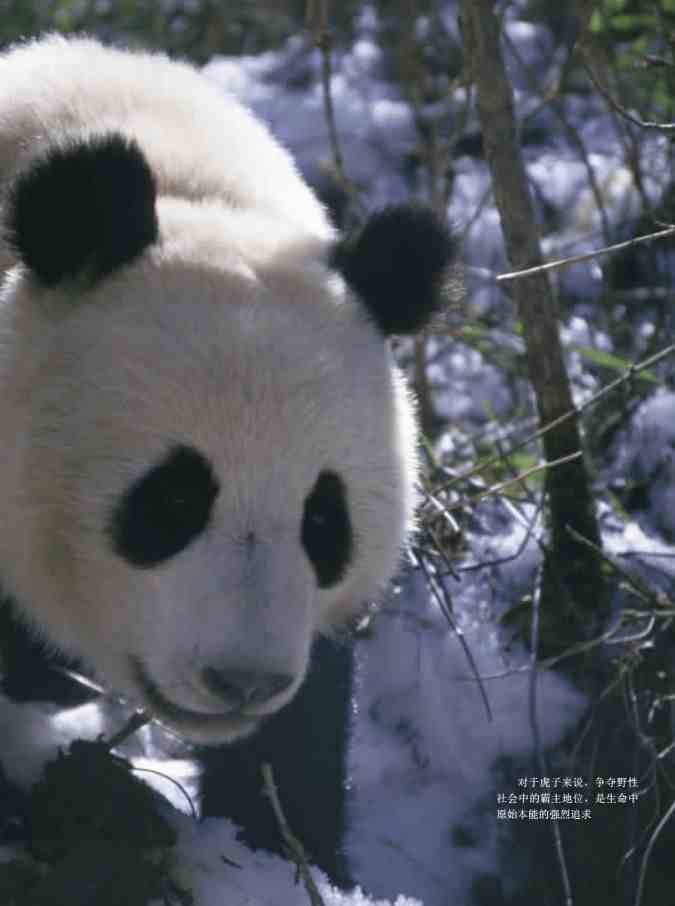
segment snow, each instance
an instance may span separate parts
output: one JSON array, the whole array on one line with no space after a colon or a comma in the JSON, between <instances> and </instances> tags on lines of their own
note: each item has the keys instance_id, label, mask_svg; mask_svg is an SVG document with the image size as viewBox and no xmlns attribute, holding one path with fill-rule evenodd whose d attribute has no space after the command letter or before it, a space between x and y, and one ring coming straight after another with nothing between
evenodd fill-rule
<instances>
[{"instance_id":1,"label":"snow","mask_svg":"<svg viewBox=\"0 0 675 906\"><path fill-rule=\"evenodd\" d=\"M307 906L308 896L303 887L295 883L295 867L279 858L262 852L252 853L236 840L236 829L228 822L212 818L198 826L186 818L180 817L173 822L179 832L178 857L181 864L176 878L192 891L195 898L195 906L219 906L224 902L232 906ZM331 886L325 879L319 879L318 886L326 906L420 906L419 900L401 896L387 901L370 899L359 888L346 894ZM320 878L320 872L315 869L315 876ZM226 860L236 863L236 867Z\"/></svg>"},{"instance_id":2,"label":"snow","mask_svg":"<svg viewBox=\"0 0 675 906\"><path fill-rule=\"evenodd\" d=\"M636 411L622 439L622 445L615 468L615 473L621 482L631 482L645 486L647 501L642 520L643 527L675 540L675 393L661 389L648 398ZM637 525L632 530L631 542L637 543ZM654 550L658 543L653 538L649 540L649 547ZM644 548L644 544L639 544L638 549Z\"/></svg>"},{"instance_id":3,"label":"snow","mask_svg":"<svg viewBox=\"0 0 675 906\"><path fill-rule=\"evenodd\" d=\"M515 659L507 664L491 636L492 622L468 621L463 630L481 678L497 674L500 678L482 681L492 714L488 717L475 675L459 641L434 602L428 599L420 573L410 574L397 603L391 603L374 629L374 638L360 648L363 654L359 680L358 708L350 768L354 793L348 849L357 878L375 895L386 896L394 890L420 897L425 904L470 903L470 888L476 878L498 872L496 810L488 805L495 790L492 768L498 756L522 754L530 749L532 736L527 717L529 674L515 670L525 662ZM563 679L546 672L539 679L539 728L546 746L558 741L561 730L579 716L583 701ZM452 586L454 609L468 614L482 598L475 576L466 574ZM465 836L476 840L475 845L465 845Z\"/></svg>"}]
</instances>

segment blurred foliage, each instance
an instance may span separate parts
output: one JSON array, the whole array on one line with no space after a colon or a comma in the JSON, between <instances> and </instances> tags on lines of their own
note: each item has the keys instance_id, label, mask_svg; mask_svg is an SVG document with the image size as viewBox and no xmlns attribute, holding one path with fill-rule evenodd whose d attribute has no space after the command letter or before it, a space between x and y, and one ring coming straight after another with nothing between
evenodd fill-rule
<instances>
[{"instance_id":1,"label":"blurred foliage","mask_svg":"<svg viewBox=\"0 0 675 906\"><path fill-rule=\"evenodd\" d=\"M672 42L672 32L675 27L675 0L654 0L646 3L642 0L601 0L593 14L591 24L592 31L605 36L611 41L625 41L638 42L642 51L646 51L650 40L659 35L664 44L668 43L669 33Z\"/></svg>"},{"instance_id":2,"label":"blurred foliage","mask_svg":"<svg viewBox=\"0 0 675 906\"><path fill-rule=\"evenodd\" d=\"M175 0L0 0L0 44L4 46L18 39L51 30L67 33L86 31L110 41L155 48L202 63L216 54L234 55L251 54L278 47L291 36L305 32L308 14L316 16L316 0ZM621 84L623 98L653 119L671 119L675 105L675 0L594 0L590 29ZM455 78L461 69L461 48L440 22L440 5L434 0L376 0L371 4L379 19L379 39L385 48L394 46L399 52L386 56L392 76L409 80L411 60L416 57L428 76ZM529 0L523 12L525 18L546 23L558 41L573 43L575 35L574 5L551 4L542 0ZM367 6L362 0L325 0L326 17L337 45L352 38L357 14ZM420 15L429 25L421 35L413 24Z\"/></svg>"},{"instance_id":3,"label":"blurred foliage","mask_svg":"<svg viewBox=\"0 0 675 906\"><path fill-rule=\"evenodd\" d=\"M672 120L675 113L675 0L597 0L590 24L591 34L604 50L608 64L612 67L621 86L624 103L634 104L644 118L665 121Z\"/></svg>"},{"instance_id":4,"label":"blurred foliage","mask_svg":"<svg viewBox=\"0 0 675 906\"><path fill-rule=\"evenodd\" d=\"M304 11L304 0L289 0L281 4L272 0L241 0L225 4L212 0L86 0L0 0L0 39L4 45L21 38L52 30L68 33L85 31L106 39L131 45L138 44L159 49L203 63L216 53L232 54L253 53L277 45L295 31Z\"/></svg>"},{"instance_id":5,"label":"blurred foliage","mask_svg":"<svg viewBox=\"0 0 675 906\"><path fill-rule=\"evenodd\" d=\"M260 52L278 46L292 35L301 33L304 28L307 0L231 0L225 4L218 0L0 0L0 43L4 46L16 40L51 30L67 33L87 31L105 40L159 49L203 64L215 54L236 55ZM355 12L363 4L357 0L346 0L330 6L331 26L343 37L350 33Z\"/></svg>"}]
</instances>

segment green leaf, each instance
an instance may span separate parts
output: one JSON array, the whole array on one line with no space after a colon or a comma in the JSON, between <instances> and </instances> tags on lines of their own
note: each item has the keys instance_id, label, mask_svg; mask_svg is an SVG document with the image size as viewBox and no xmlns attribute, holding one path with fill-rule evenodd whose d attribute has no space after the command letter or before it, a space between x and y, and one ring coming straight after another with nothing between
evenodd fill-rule
<instances>
[{"instance_id":1,"label":"green leaf","mask_svg":"<svg viewBox=\"0 0 675 906\"><path fill-rule=\"evenodd\" d=\"M629 371L633 363L623 358L599 349L592 347L573 345L572 348L579 352L579 354L595 365L620 373L625 373ZM642 370L635 373L634 378L656 384L660 383L659 379L651 372L646 370Z\"/></svg>"},{"instance_id":2,"label":"green leaf","mask_svg":"<svg viewBox=\"0 0 675 906\"><path fill-rule=\"evenodd\" d=\"M626 33L635 33L636 35L642 30L653 26L654 22L653 17L647 14L620 14L611 17L611 26L614 30Z\"/></svg>"}]
</instances>

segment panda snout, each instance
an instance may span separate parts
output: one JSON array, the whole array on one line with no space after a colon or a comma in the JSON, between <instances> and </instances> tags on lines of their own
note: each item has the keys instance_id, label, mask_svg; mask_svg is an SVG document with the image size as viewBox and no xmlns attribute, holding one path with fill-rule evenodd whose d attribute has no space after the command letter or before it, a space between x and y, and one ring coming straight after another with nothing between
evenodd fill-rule
<instances>
[{"instance_id":1,"label":"panda snout","mask_svg":"<svg viewBox=\"0 0 675 906\"><path fill-rule=\"evenodd\" d=\"M242 709L252 706L260 706L286 691L294 683L294 677L290 674L252 670L236 670L224 668L206 667L201 672L201 680L206 690L220 699L233 709Z\"/></svg>"},{"instance_id":2,"label":"panda snout","mask_svg":"<svg viewBox=\"0 0 675 906\"><path fill-rule=\"evenodd\" d=\"M143 704L156 718L195 740L232 739L252 731L261 717L274 712L286 702L283 693L292 691L298 677L290 673L269 671L250 667L202 667L193 675L199 690L191 683L193 693L187 702L184 691L176 701L173 695L169 698L151 676L140 657L130 656L130 665L136 688L141 694Z\"/></svg>"}]
</instances>

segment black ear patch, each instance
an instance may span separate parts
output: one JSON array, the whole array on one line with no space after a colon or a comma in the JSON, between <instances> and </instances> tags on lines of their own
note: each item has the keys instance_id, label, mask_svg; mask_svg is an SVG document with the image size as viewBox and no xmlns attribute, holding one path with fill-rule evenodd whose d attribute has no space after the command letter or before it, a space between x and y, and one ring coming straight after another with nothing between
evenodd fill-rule
<instances>
[{"instance_id":1,"label":"black ear patch","mask_svg":"<svg viewBox=\"0 0 675 906\"><path fill-rule=\"evenodd\" d=\"M7 209L7 236L21 260L44 286L53 287L65 280L84 276L94 282L135 258L158 237L155 181L149 165L140 148L132 141L115 132L64 145L56 145L30 164L17 178L9 193Z\"/></svg>"},{"instance_id":2,"label":"black ear patch","mask_svg":"<svg viewBox=\"0 0 675 906\"><path fill-rule=\"evenodd\" d=\"M415 333L422 328L443 305L442 284L445 270L453 258L454 244L447 228L430 210L420 206L404 204L387 208L371 216L355 233L342 239L334 249L332 263L360 298L372 319L384 335Z\"/></svg>"}]
</instances>

